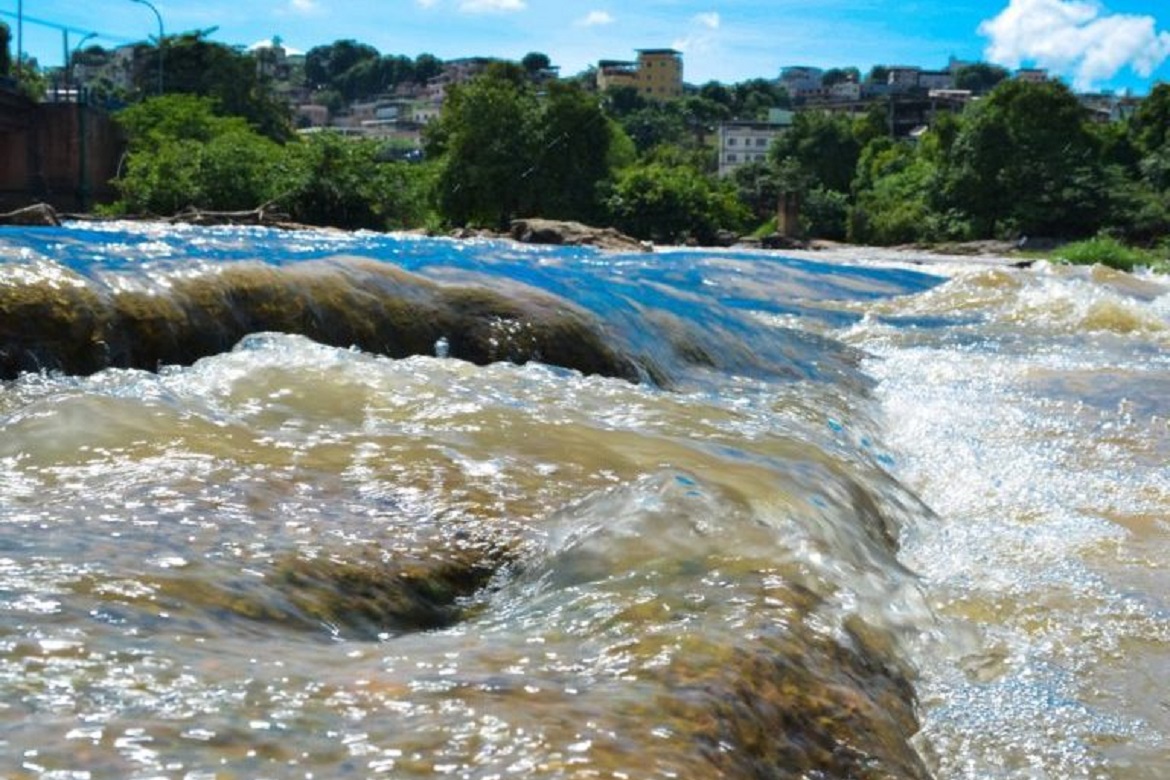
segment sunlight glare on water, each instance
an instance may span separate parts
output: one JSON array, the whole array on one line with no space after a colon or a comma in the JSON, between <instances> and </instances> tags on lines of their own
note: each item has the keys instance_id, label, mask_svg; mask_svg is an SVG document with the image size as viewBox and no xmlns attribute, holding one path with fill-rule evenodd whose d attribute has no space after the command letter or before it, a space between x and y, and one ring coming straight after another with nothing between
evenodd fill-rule
<instances>
[{"instance_id":1,"label":"sunlight glare on water","mask_svg":"<svg viewBox=\"0 0 1170 780\"><path fill-rule=\"evenodd\" d=\"M401 328L385 297L473 284L508 298L452 297L465 310L496 306L485 325L492 340L522 339L538 329L516 300L595 321L607 344L640 367L640 383L545 364L458 360L467 333L427 332L414 356L396 359L291 333L251 331L233 346L211 344L184 366L145 360L77 376L34 368L0 384L0 752L12 777L660 777L1159 778L1170 761L1170 611L1166 605L1170 504L1170 297L1165 280L1097 269L930 267L868 262L864 252L788 258L749 252L666 251L641 256L364 234L111 224L47 232L0 230L0 315L27 293L38 316L0 324L0 364L43 367L70 350L78 328L97 327L87 360L118 359L101 330L129 317L165 347L200 310L162 305L187 281L185 306L214 305L243 324L282 305L296 309L286 321L327 332L322 295ZM103 308L47 322L55 300Z\"/></svg>"}]
</instances>

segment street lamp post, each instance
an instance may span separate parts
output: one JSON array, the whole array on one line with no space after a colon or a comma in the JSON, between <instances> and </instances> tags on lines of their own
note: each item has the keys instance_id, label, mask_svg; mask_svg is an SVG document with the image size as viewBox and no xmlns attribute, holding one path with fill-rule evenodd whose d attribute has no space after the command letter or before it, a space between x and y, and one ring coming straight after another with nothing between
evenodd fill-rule
<instances>
[{"instance_id":1,"label":"street lamp post","mask_svg":"<svg viewBox=\"0 0 1170 780\"><path fill-rule=\"evenodd\" d=\"M74 84L74 63L81 48L87 41L98 37L97 32L90 32L83 37L75 46L72 50L66 63L66 84L71 85L80 86Z\"/></svg>"},{"instance_id":2,"label":"street lamp post","mask_svg":"<svg viewBox=\"0 0 1170 780\"><path fill-rule=\"evenodd\" d=\"M158 83L157 87L159 96L163 94L164 80L163 44L164 32L163 21L161 15L155 6L147 0L130 0L133 2L146 6L153 12L157 19L159 32L158 35Z\"/></svg>"}]
</instances>

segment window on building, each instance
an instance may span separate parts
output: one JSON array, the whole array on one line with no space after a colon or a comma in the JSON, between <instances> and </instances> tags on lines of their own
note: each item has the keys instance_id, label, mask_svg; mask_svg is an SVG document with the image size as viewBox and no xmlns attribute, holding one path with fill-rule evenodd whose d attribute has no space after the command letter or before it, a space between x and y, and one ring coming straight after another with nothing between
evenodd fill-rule
<instances>
[{"instance_id":1,"label":"window on building","mask_svg":"<svg viewBox=\"0 0 1170 780\"><path fill-rule=\"evenodd\" d=\"M755 140L755 145L758 147L763 147L767 146L768 139L760 137Z\"/></svg>"},{"instance_id":2,"label":"window on building","mask_svg":"<svg viewBox=\"0 0 1170 780\"><path fill-rule=\"evenodd\" d=\"M728 146L736 146L738 142L738 139L734 137L729 137L727 142Z\"/></svg>"},{"instance_id":3,"label":"window on building","mask_svg":"<svg viewBox=\"0 0 1170 780\"><path fill-rule=\"evenodd\" d=\"M728 163L734 163L738 162L737 155L735 154L728 154L726 159Z\"/></svg>"}]
</instances>

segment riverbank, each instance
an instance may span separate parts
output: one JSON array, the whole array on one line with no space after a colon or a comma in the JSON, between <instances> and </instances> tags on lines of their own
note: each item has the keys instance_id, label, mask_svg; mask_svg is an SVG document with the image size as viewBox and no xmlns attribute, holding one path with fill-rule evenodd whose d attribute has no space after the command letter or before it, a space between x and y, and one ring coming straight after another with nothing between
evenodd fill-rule
<instances>
[{"instance_id":1,"label":"riverbank","mask_svg":"<svg viewBox=\"0 0 1170 780\"><path fill-rule=\"evenodd\" d=\"M505 240L531 245L592 247L607 252L647 252L691 249L719 251L759 251L817 260L834 260L851 263L891 263L909 266L1027 268L1039 261L1059 261L1085 265L1100 264L1126 271L1149 268L1164 274L1170 270L1170 259L1102 237L1068 244L1050 241L1021 242L993 240L888 246L859 245L821 239L803 240L774 237L764 240L728 237L727 244L719 246L663 246L627 235L611 227L598 227L573 221L529 218L513 220L508 231L458 227L446 233L421 230L400 232L461 240ZM59 226L66 222L156 221L165 224L258 226L291 231L317 230L347 232L340 229L289 222L285 214L264 207L242 212L219 212L188 209L169 217L137 216L112 218L86 214L60 214L47 204L38 204L0 215L0 225L31 226Z\"/></svg>"}]
</instances>

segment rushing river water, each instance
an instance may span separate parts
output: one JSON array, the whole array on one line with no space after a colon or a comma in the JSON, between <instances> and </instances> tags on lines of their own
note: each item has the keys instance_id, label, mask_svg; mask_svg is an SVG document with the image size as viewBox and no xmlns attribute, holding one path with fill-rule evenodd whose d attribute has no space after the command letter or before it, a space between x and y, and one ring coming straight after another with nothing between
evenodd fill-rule
<instances>
[{"instance_id":1,"label":"rushing river water","mask_svg":"<svg viewBox=\"0 0 1170 780\"><path fill-rule=\"evenodd\" d=\"M0 229L0 777L18 778L503 777L642 778L1167 778L1170 764L1170 281L1097 269L877 264L870 252L820 257L686 250L639 255L367 234L76 224L60 229Z\"/></svg>"}]
</instances>

